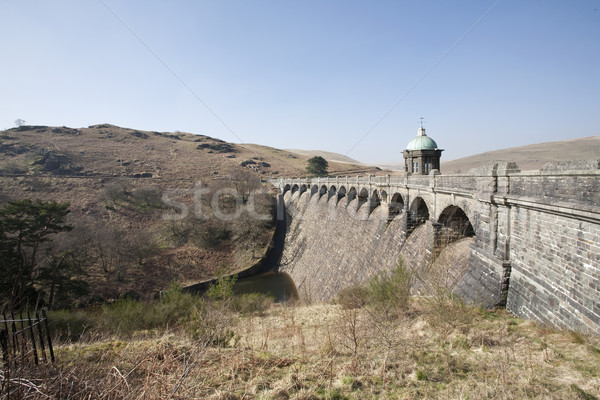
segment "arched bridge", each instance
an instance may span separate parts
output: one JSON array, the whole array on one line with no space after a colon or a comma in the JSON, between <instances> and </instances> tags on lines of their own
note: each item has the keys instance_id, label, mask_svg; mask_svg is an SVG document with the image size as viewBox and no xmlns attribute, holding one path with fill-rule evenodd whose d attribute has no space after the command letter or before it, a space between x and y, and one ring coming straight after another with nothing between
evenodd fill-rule
<instances>
[{"instance_id":1,"label":"arched bridge","mask_svg":"<svg viewBox=\"0 0 600 400\"><path fill-rule=\"evenodd\" d=\"M553 325L600 333L600 171L598 163L558 165L541 172L521 172L514 163L496 162L464 175L441 175L436 171L426 175L272 179L271 183L280 189L291 223L285 245L295 248L294 259L306 258L310 251L320 253L312 262L324 262L326 267L306 273L292 259L286 267L297 284L313 281L313 287L319 288L317 298L330 298L348 281L358 281L367 276L374 262L362 263L358 269L349 268L360 259L382 260L381 253L395 256L416 227L427 225L424 262L431 264L443 245L461 237L473 237L466 270L462 272L454 291L485 306L505 305L516 314ZM303 248L312 236L318 236L324 232L323 239L316 238L312 249ZM332 273L331 279L318 277ZM362 244L370 241L376 243L368 246ZM395 239L384 239L385 234Z\"/></svg>"}]
</instances>

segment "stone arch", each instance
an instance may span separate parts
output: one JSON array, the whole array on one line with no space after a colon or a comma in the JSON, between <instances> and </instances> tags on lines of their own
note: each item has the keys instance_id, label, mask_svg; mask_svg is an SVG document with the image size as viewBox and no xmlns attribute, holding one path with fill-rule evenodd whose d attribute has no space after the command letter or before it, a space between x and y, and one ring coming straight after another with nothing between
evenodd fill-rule
<instances>
[{"instance_id":1,"label":"stone arch","mask_svg":"<svg viewBox=\"0 0 600 400\"><path fill-rule=\"evenodd\" d=\"M410 207L409 214L409 224L413 227L421 224L426 222L430 217L429 208L427 204L423 198L419 196L414 199Z\"/></svg>"},{"instance_id":2,"label":"stone arch","mask_svg":"<svg viewBox=\"0 0 600 400\"><path fill-rule=\"evenodd\" d=\"M319 190L319 198L323 197L322 196L328 192L328 189L326 185L322 185L320 189Z\"/></svg>"},{"instance_id":3,"label":"stone arch","mask_svg":"<svg viewBox=\"0 0 600 400\"><path fill-rule=\"evenodd\" d=\"M355 187L351 187L347 194L348 202L349 203L354 200L357 196L357 191Z\"/></svg>"},{"instance_id":4,"label":"stone arch","mask_svg":"<svg viewBox=\"0 0 600 400\"><path fill-rule=\"evenodd\" d=\"M302 184L299 188L300 195L301 195L305 192L307 191L307 186L304 184Z\"/></svg>"},{"instance_id":5,"label":"stone arch","mask_svg":"<svg viewBox=\"0 0 600 400\"><path fill-rule=\"evenodd\" d=\"M367 189L365 188L361 188L361 189L358 193L358 207L356 208L359 208L365 203L369 200L369 193Z\"/></svg>"},{"instance_id":6,"label":"stone arch","mask_svg":"<svg viewBox=\"0 0 600 400\"><path fill-rule=\"evenodd\" d=\"M476 234L476 228L478 221L478 217L477 213L473 208L472 204L467 201L457 201L451 197L441 198L436 207L437 211L436 215L433 219L439 222L443 215L447 211L446 209L452 206L456 206L462 210L468 219L474 229Z\"/></svg>"},{"instance_id":7,"label":"stone arch","mask_svg":"<svg viewBox=\"0 0 600 400\"><path fill-rule=\"evenodd\" d=\"M343 186L341 186L337 192L337 202L341 201L340 200L346 196L346 188Z\"/></svg>"},{"instance_id":8,"label":"stone arch","mask_svg":"<svg viewBox=\"0 0 600 400\"><path fill-rule=\"evenodd\" d=\"M300 189L299 185L295 184L294 184L291 189L292 195Z\"/></svg>"},{"instance_id":9,"label":"stone arch","mask_svg":"<svg viewBox=\"0 0 600 400\"><path fill-rule=\"evenodd\" d=\"M475 234L473 227L467 215L462 208L454 205L449 205L443 210L438 219L438 223L441 224L451 240L462 237L473 237Z\"/></svg>"},{"instance_id":10,"label":"stone arch","mask_svg":"<svg viewBox=\"0 0 600 400\"><path fill-rule=\"evenodd\" d=\"M395 192L392 196L388 204L389 211L388 212L389 217L387 218L391 221L392 220L402 212L404 208L404 200L400 193Z\"/></svg>"},{"instance_id":11,"label":"stone arch","mask_svg":"<svg viewBox=\"0 0 600 400\"><path fill-rule=\"evenodd\" d=\"M286 184L283 188L282 193L284 196L286 192L291 190L291 186L288 184Z\"/></svg>"},{"instance_id":12,"label":"stone arch","mask_svg":"<svg viewBox=\"0 0 600 400\"><path fill-rule=\"evenodd\" d=\"M310 195L311 197L316 193L319 191L319 187L317 185L313 185L311 188Z\"/></svg>"},{"instance_id":13,"label":"stone arch","mask_svg":"<svg viewBox=\"0 0 600 400\"><path fill-rule=\"evenodd\" d=\"M383 203L387 203L388 196L386 191L385 190L381 190L380 195L382 204Z\"/></svg>"},{"instance_id":14,"label":"stone arch","mask_svg":"<svg viewBox=\"0 0 600 400\"><path fill-rule=\"evenodd\" d=\"M382 201L381 196L378 190L373 190L369 199L369 211L370 213L376 208L381 205Z\"/></svg>"},{"instance_id":15,"label":"stone arch","mask_svg":"<svg viewBox=\"0 0 600 400\"><path fill-rule=\"evenodd\" d=\"M328 199L329 199L335 195L337 191L336 187L333 184L328 190Z\"/></svg>"}]
</instances>

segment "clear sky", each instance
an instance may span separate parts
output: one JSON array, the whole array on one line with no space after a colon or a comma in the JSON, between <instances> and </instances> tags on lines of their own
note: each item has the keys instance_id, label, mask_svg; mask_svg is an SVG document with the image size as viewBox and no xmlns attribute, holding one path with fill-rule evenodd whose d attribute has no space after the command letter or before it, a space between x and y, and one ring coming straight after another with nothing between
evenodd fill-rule
<instances>
[{"instance_id":1,"label":"clear sky","mask_svg":"<svg viewBox=\"0 0 600 400\"><path fill-rule=\"evenodd\" d=\"M428 134L445 150L445 160L501 148L600 134L600 0L475 0L439 1L219 0L58 0L52 1L0 0L0 129L11 128L18 117L30 124L82 127L103 122L142 130L179 131L204 134L230 141L262 144L280 148L318 149L341 153L368 163L402 161L401 152L417 132L421 116Z\"/></svg>"}]
</instances>

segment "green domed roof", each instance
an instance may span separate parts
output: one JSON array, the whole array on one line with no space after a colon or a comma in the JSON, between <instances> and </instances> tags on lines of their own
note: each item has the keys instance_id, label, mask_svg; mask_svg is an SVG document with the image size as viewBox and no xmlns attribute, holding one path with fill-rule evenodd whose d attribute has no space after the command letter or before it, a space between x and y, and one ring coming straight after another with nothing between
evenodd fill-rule
<instances>
[{"instance_id":1,"label":"green domed roof","mask_svg":"<svg viewBox=\"0 0 600 400\"><path fill-rule=\"evenodd\" d=\"M436 142L425 134L425 130L422 126L419 130L419 134L408 143L406 149L411 151L416 150L430 150L437 149L438 147Z\"/></svg>"}]
</instances>

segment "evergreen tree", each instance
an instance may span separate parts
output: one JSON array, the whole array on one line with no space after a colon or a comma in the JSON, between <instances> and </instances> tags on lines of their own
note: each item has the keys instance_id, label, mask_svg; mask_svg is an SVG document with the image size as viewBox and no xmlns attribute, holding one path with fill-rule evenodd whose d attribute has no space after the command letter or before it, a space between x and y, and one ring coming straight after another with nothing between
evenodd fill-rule
<instances>
[{"instance_id":1,"label":"evergreen tree","mask_svg":"<svg viewBox=\"0 0 600 400\"><path fill-rule=\"evenodd\" d=\"M308 164L306 168L307 171L310 175L318 177L321 176L328 176L328 163L323 157L319 156L315 156L306 161Z\"/></svg>"},{"instance_id":2,"label":"evergreen tree","mask_svg":"<svg viewBox=\"0 0 600 400\"><path fill-rule=\"evenodd\" d=\"M28 200L12 201L0 210L0 294L6 299L10 299L11 306L17 308L21 307L29 300L35 301L35 295L39 289L36 285L45 267L44 261L52 235L56 233L71 230L70 226L66 225L66 218L69 213L68 208L69 204L60 204L53 201L45 202L38 200L34 202Z\"/></svg>"}]
</instances>

